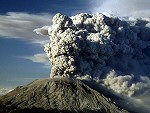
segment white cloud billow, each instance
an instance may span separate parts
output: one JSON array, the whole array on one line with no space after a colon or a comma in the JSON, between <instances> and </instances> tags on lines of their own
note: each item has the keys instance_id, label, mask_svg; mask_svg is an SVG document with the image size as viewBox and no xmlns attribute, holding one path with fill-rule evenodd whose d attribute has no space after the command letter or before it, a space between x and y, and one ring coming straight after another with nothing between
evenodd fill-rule
<instances>
[{"instance_id":1,"label":"white cloud billow","mask_svg":"<svg viewBox=\"0 0 150 113\"><path fill-rule=\"evenodd\" d=\"M37 34L44 35L48 35L48 28L51 26L43 26L42 28L38 28L33 31L37 33Z\"/></svg>"}]
</instances>

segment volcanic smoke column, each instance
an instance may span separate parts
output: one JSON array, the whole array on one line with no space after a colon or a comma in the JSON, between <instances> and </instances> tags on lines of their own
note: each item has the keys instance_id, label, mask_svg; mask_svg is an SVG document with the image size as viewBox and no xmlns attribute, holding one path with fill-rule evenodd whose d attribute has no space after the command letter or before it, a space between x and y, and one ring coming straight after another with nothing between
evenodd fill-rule
<instances>
[{"instance_id":1,"label":"volcanic smoke column","mask_svg":"<svg viewBox=\"0 0 150 113\"><path fill-rule=\"evenodd\" d=\"M104 84L110 86L112 85L111 78L114 80L118 79L118 76L121 76L116 84L123 84L123 86L118 86L121 88L125 87L127 90L131 86L135 76L137 81L135 82L140 82L141 78L140 75L150 75L150 56L146 51L150 50L150 29L145 27L142 23L138 23L122 21L115 17L107 17L102 14L89 14L83 13L70 17L57 13L53 18L53 25L50 27L46 26L39 28L35 30L38 34L48 35L50 38L50 43L46 44L44 49L49 59L53 66L51 70L50 78L57 77L66 77L94 80L97 82L103 81ZM134 93L128 94L128 90L126 93L131 96ZM115 74L111 76L111 72ZM119 89L114 89L109 87L114 90L118 90ZM136 84L132 87L135 88ZM146 30L148 32L142 32ZM130 83L128 82L130 79Z\"/></svg>"}]
</instances>

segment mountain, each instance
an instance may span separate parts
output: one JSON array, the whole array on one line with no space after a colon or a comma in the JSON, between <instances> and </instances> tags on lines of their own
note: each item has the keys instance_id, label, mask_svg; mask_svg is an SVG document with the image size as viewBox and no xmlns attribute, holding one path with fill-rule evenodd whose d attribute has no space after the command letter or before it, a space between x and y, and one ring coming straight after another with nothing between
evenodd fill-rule
<instances>
[{"instance_id":1,"label":"mountain","mask_svg":"<svg viewBox=\"0 0 150 113\"><path fill-rule=\"evenodd\" d=\"M52 78L50 79L36 80L29 84L24 86L20 86L15 89L9 93L5 95L0 97L0 113L23 113L36 112L36 113L40 112L44 113L51 112L74 112L99 113L129 113L129 112L123 109L118 106L109 98L105 96L102 92L98 91L95 90L85 83L81 81L76 79L66 78Z\"/></svg>"}]
</instances>

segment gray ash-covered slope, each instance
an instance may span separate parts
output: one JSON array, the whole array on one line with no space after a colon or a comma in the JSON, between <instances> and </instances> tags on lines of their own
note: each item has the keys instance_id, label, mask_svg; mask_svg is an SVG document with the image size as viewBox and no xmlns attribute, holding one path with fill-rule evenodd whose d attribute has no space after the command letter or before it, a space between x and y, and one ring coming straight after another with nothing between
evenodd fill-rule
<instances>
[{"instance_id":1,"label":"gray ash-covered slope","mask_svg":"<svg viewBox=\"0 0 150 113\"><path fill-rule=\"evenodd\" d=\"M14 113L19 112L48 112L85 112L112 113L129 113L119 107L109 98L108 98L101 93L91 88L87 85L79 80L64 78L54 78L52 79L36 80L33 82L25 86L18 87L9 93L1 97L0 98L0 104L1 109L0 111L1 113L14 112Z\"/></svg>"}]
</instances>

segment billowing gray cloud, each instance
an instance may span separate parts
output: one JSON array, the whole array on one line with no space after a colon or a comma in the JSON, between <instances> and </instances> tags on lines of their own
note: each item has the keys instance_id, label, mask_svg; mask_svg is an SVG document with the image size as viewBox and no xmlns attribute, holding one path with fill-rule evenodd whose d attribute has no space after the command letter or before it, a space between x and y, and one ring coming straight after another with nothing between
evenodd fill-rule
<instances>
[{"instance_id":1,"label":"billowing gray cloud","mask_svg":"<svg viewBox=\"0 0 150 113\"><path fill-rule=\"evenodd\" d=\"M134 95L138 96L137 95L141 94L141 93L142 90L143 92L142 92L143 94L144 92L145 91L149 91L144 89L148 89L150 86L150 81L149 77L145 76L140 76L140 78L139 82L134 82L133 80L134 76L130 75L126 75L124 76L120 75L118 76L116 72L113 70L107 75L105 76L107 76L105 80L104 78L104 83L108 88L113 90L118 93L123 94L130 96Z\"/></svg>"},{"instance_id":2,"label":"billowing gray cloud","mask_svg":"<svg viewBox=\"0 0 150 113\"><path fill-rule=\"evenodd\" d=\"M9 12L5 15L0 15L0 36L4 38L12 38L25 39L30 41L34 43L38 43L43 45L44 44L47 42L47 38L43 36L36 35L33 31L35 28L43 26L49 23L50 26L51 24L51 19L52 19L51 15L47 14L35 14L23 13Z\"/></svg>"},{"instance_id":3,"label":"billowing gray cloud","mask_svg":"<svg viewBox=\"0 0 150 113\"><path fill-rule=\"evenodd\" d=\"M128 100L129 98L135 101L133 102L138 102L138 107L142 105L144 113L148 110L146 105L145 107L140 103L148 103L142 97L146 97L149 103L149 99L150 89L149 91L150 83L150 71L150 56L149 52L150 46L150 40L149 36L150 30L147 26L149 22L143 20L131 18L127 18L128 21L122 20L113 16L107 17L102 14L91 14L83 13L70 17L57 13L53 18L53 24L50 28L45 26L41 28L36 29L35 32L39 34L46 35L50 35L50 42L45 45L45 51L50 61L53 65L50 77L70 77L85 80L91 80L98 86L102 85L109 90L118 95L125 97L124 103L127 107L134 106L134 111L137 112L137 106L133 103ZM132 103L127 105L126 102ZM132 110L132 108L129 109Z\"/></svg>"}]
</instances>

